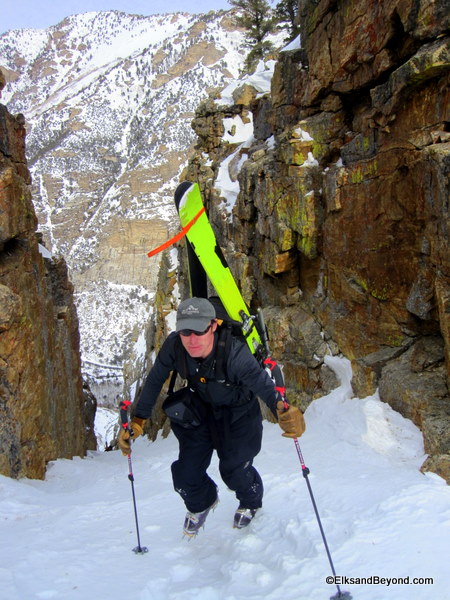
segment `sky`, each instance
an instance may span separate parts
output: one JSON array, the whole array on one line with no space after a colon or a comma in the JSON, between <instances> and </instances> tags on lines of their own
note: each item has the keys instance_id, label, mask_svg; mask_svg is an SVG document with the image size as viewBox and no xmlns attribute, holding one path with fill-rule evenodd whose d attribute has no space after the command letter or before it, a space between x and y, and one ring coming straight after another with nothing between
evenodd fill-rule
<instances>
[{"instance_id":1,"label":"sky","mask_svg":"<svg viewBox=\"0 0 450 600\"><path fill-rule=\"evenodd\" d=\"M177 456L177 444L173 434L152 442L141 436L133 445L131 454L138 525L136 529L127 459L119 451L103 452L104 444L85 458L61 459L49 464L45 481L0 477L0 597L9 600L123 600L326 600L337 595L337 586L356 600L424 600L449 598L450 489L443 479L432 473L422 474L419 469L425 457L422 435L412 422L402 417L376 395L361 399L352 396L350 361L336 357L325 358L338 377L341 385L328 395L314 400L305 412L306 431L299 440L301 452L310 473L308 477L338 579L332 582L332 572L294 442L281 436L279 425L265 422L262 449L255 462L265 484L263 506L247 529L238 530L231 527L238 500L221 480L215 455L208 473L219 486L219 503L196 538L190 540L182 535L185 507L172 486L170 466ZM117 415L100 410L96 423L97 435L111 442L111 423L117 423ZM141 552L132 552L138 545L138 532Z\"/></svg>"},{"instance_id":2,"label":"sky","mask_svg":"<svg viewBox=\"0 0 450 600\"><path fill-rule=\"evenodd\" d=\"M46 28L57 24L67 16L92 11L117 10L131 14L140 14L144 15L180 12L203 13L211 10L230 9L231 7L227 0L196 0L192 3L185 0L173 0L169 2L162 0L64 0L64 2L56 2L52 0L2 0L0 11L0 34L12 29L29 28Z\"/></svg>"}]
</instances>

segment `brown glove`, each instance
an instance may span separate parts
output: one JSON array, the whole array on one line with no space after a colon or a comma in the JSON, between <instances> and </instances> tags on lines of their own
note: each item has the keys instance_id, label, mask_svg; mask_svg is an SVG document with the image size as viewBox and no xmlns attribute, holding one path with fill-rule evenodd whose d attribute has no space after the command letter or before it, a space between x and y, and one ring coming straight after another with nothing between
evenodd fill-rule
<instances>
[{"instance_id":1,"label":"brown glove","mask_svg":"<svg viewBox=\"0 0 450 600\"><path fill-rule=\"evenodd\" d=\"M134 417L131 422L130 426L133 432L133 436L130 436L128 429L121 428L118 438L118 445L120 449L125 456L129 455L131 451L130 438L135 439L141 435L142 435L144 426L145 420L140 418Z\"/></svg>"},{"instance_id":2,"label":"brown glove","mask_svg":"<svg viewBox=\"0 0 450 600\"><path fill-rule=\"evenodd\" d=\"M277 410L278 422L281 428L285 432L281 435L285 437L294 438L299 438L304 432L306 427L302 412L295 406L290 406L286 409L283 402L279 401L277 404Z\"/></svg>"}]
</instances>

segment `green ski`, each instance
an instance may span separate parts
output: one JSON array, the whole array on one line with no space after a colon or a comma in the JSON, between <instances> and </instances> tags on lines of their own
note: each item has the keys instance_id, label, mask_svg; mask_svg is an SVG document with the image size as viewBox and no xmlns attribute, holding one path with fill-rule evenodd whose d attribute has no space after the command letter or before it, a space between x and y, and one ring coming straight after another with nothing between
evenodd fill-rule
<instances>
[{"instance_id":1,"label":"green ski","mask_svg":"<svg viewBox=\"0 0 450 600\"><path fill-rule=\"evenodd\" d=\"M208 277L230 318L242 324L242 329L252 354L264 354L264 345L254 319L251 315L231 272L223 253L217 242L216 237L206 214L198 184L185 181L179 185L175 193L175 204L179 214L181 224L183 228L189 225L195 218L195 224L186 232L190 282L192 294L198 296L206 296L206 276Z\"/></svg>"}]
</instances>

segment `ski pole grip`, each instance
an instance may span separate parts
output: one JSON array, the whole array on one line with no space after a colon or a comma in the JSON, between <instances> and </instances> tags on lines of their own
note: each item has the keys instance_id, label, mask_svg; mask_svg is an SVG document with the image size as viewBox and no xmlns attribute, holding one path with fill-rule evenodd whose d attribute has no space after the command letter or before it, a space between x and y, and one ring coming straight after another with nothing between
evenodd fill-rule
<instances>
[{"instance_id":1,"label":"ski pole grip","mask_svg":"<svg viewBox=\"0 0 450 600\"><path fill-rule=\"evenodd\" d=\"M128 400L122 400L120 404L120 417L123 429L128 429L128 409L131 404L132 403Z\"/></svg>"}]
</instances>

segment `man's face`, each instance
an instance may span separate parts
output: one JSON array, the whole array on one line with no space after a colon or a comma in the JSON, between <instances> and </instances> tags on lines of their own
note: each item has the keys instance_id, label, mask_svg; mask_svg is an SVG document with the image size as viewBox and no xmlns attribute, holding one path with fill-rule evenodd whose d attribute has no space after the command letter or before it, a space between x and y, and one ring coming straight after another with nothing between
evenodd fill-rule
<instances>
[{"instance_id":1,"label":"man's face","mask_svg":"<svg viewBox=\"0 0 450 600\"><path fill-rule=\"evenodd\" d=\"M214 343L214 333L217 327L216 321L212 321L205 333L201 332L192 332L190 330L184 331L180 331L180 338L183 346L191 357L196 358L206 358L212 351ZM198 333L198 335L194 334Z\"/></svg>"}]
</instances>

